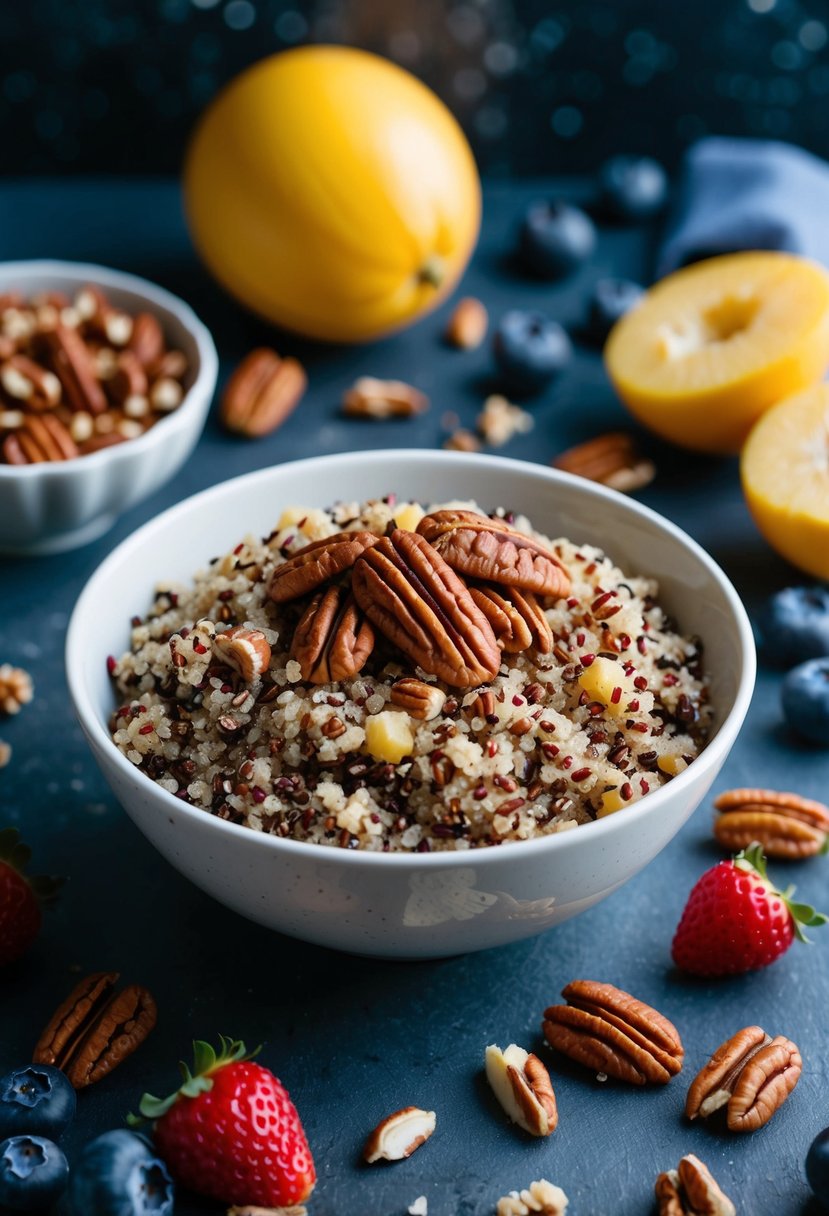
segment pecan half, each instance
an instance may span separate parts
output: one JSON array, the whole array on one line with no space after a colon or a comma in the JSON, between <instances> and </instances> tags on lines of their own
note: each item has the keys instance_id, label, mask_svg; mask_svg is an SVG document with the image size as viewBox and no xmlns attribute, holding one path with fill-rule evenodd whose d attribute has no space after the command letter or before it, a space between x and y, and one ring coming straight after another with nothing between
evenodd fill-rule
<instances>
[{"instance_id":1,"label":"pecan half","mask_svg":"<svg viewBox=\"0 0 829 1216\"><path fill-rule=\"evenodd\" d=\"M487 1046L485 1061L487 1079L496 1097L510 1119L532 1135L542 1137L549 1135L555 1130L558 1121L557 1108L549 1073L540 1058L511 1043L504 1051L494 1045Z\"/></svg>"},{"instance_id":2,"label":"pecan half","mask_svg":"<svg viewBox=\"0 0 829 1216\"><path fill-rule=\"evenodd\" d=\"M274 569L268 585L268 596L277 603L286 602L301 597L351 568L359 556L369 548L377 544L380 538L373 533L350 531L314 541L297 551L290 559Z\"/></svg>"},{"instance_id":3,"label":"pecan half","mask_svg":"<svg viewBox=\"0 0 829 1216\"><path fill-rule=\"evenodd\" d=\"M396 646L422 669L456 687L468 687L493 679L500 665L500 653L490 625L473 600L464 584L436 551L421 535L396 528L393 533L362 553L354 565L352 585L356 599L374 625Z\"/></svg>"},{"instance_id":4,"label":"pecan half","mask_svg":"<svg viewBox=\"0 0 829 1216\"><path fill-rule=\"evenodd\" d=\"M363 1155L366 1163L373 1163L381 1159L392 1161L407 1158L433 1134L436 1124L435 1112L408 1106L388 1116L373 1130L366 1143Z\"/></svg>"},{"instance_id":5,"label":"pecan half","mask_svg":"<svg viewBox=\"0 0 829 1216\"><path fill-rule=\"evenodd\" d=\"M73 410L83 410L94 415L105 413L107 406L106 397L96 377L90 350L77 330L59 323L56 327L41 334L38 341L46 353L49 363L63 386L67 401Z\"/></svg>"},{"instance_id":6,"label":"pecan half","mask_svg":"<svg viewBox=\"0 0 829 1216\"><path fill-rule=\"evenodd\" d=\"M693 1154L689 1154L681 1159L678 1169L660 1173L655 1184L655 1192L660 1216L736 1216L736 1209L733 1203L723 1192L703 1162Z\"/></svg>"},{"instance_id":7,"label":"pecan half","mask_svg":"<svg viewBox=\"0 0 829 1216\"><path fill-rule=\"evenodd\" d=\"M68 460L78 456L79 450L65 425L53 414L27 415L19 428L7 435L3 442L2 450L6 463L19 465Z\"/></svg>"},{"instance_id":8,"label":"pecan half","mask_svg":"<svg viewBox=\"0 0 829 1216\"><path fill-rule=\"evenodd\" d=\"M514 588L507 589L485 585L470 587L470 595L489 621L499 646L507 653L517 653L532 647L540 653L546 654L551 651L554 640L551 627L543 610L536 597L530 592L523 593Z\"/></svg>"},{"instance_id":9,"label":"pecan half","mask_svg":"<svg viewBox=\"0 0 829 1216\"><path fill-rule=\"evenodd\" d=\"M608 433L569 449L553 459L553 466L562 470L624 492L640 489L650 484L656 473L655 467L651 461L641 456L632 437L624 433Z\"/></svg>"},{"instance_id":10,"label":"pecan half","mask_svg":"<svg viewBox=\"0 0 829 1216\"><path fill-rule=\"evenodd\" d=\"M666 1083L681 1070L684 1051L679 1035L674 1025L654 1009L612 985L593 981L576 980L561 992L569 1004L550 1006L544 1013L543 1031L549 1044L569 1057L600 1073L637 1085Z\"/></svg>"},{"instance_id":11,"label":"pecan half","mask_svg":"<svg viewBox=\"0 0 829 1216\"><path fill-rule=\"evenodd\" d=\"M687 1096L685 1112L688 1119L707 1118L722 1108L726 1108L726 1120L729 1130L736 1132L753 1131L767 1123L796 1086L802 1072L802 1059L795 1044L781 1035L771 1039L760 1026L749 1026L739 1031L720 1046L692 1083Z\"/></svg>"},{"instance_id":12,"label":"pecan half","mask_svg":"<svg viewBox=\"0 0 829 1216\"><path fill-rule=\"evenodd\" d=\"M257 348L246 357L231 376L223 393L220 412L223 423L229 430L250 437L261 437L274 431L295 408L304 394L307 386L307 377L301 365L293 358L282 358L270 348Z\"/></svg>"},{"instance_id":13,"label":"pecan half","mask_svg":"<svg viewBox=\"0 0 829 1216\"><path fill-rule=\"evenodd\" d=\"M714 836L730 852L738 852L756 841L762 845L764 853L770 857L793 860L812 856L826 849L829 838L829 806L791 793L759 789L736 789L720 794L714 804L720 814L714 823Z\"/></svg>"},{"instance_id":14,"label":"pecan half","mask_svg":"<svg viewBox=\"0 0 829 1216\"><path fill-rule=\"evenodd\" d=\"M466 350L476 349L483 343L488 327L488 312L483 302L474 297L466 297L459 300L448 320L444 334L447 343L459 349Z\"/></svg>"},{"instance_id":15,"label":"pecan half","mask_svg":"<svg viewBox=\"0 0 829 1216\"><path fill-rule=\"evenodd\" d=\"M454 570L470 577L556 598L566 594L570 585L569 575L560 561L552 552L531 537L511 527L499 519L493 519L469 510L452 509L438 511L425 516L418 525L418 533L426 538Z\"/></svg>"},{"instance_id":16,"label":"pecan half","mask_svg":"<svg viewBox=\"0 0 829 1216\"><path fill-rule=\"evenodd\" d=\"M100 1080L137 1049L156 1025L156 1008L154 999L147 989L135 984L115 993L118 972L93 974L80 981L56 1011L37 1043L33 1055L33 1062L56 1066L63 1071L75 1089L83 1088Z\"/></svg>"},{"instance_id":17,"label":"pecan half","mask_svg":"<svg viewBox=\"0 0 829 1216\"><path fill-rule=\"evenodd\" d=\"M344 588L332 586L315 594L294 631L290 652L291 657L299 662L303 679L318 684L341 681L356 675L364 666L374 647L374 631L358 607L353 595Z\"/></svg>"},{"instance_id":18,"label":"pecan half","mask_svg":"<svg viewBox=\"0 0 829 1216\"><path fill-rule=\"evenodd\" d=\"M35 361L22 354L16 353L6 360L0 369L0 383L7 394L16 400L25 402L30 408L40 410L49 409L58 404L61 394L61 383L57 376Z\"/></svg>"},{"instance_id":19,"label":"pecan half","mask_svg":"<svg viewBox=\"0 0 829 1216\"><path fill-rule=\"evenodd\" d=\"M160 323L153 314L144 312L136 314L133 320L132 332L128 342L128 348L135 356L145 369L154 364L163 357L165 348L164 337Z\"/></svg>"},{"instance_id":20,"label":"pecan half","mask_svg":"<svg viewBox=\"0 0 829 1216\"><path fill-rule=\"evenodd\" d=\"M347 416L380 419L392 417L407 417L422 413L429 408L429 398L412 386L401 381L381 380L370 377L362 377L343 395L342 408Z\"/></svg>"},{"instance_id":21,"label":"pecan half","mask_svg":"<svg viewBox=\"0 0 829 1216\"><path fill-rule=\"evenodd\" d=\"M446 701L446 694L439 688L412 677L398 679L392 686L390 699L392 704L407 711L411 716L421 720L431 720L440 714Z\"/></svg>"}]
</instances>

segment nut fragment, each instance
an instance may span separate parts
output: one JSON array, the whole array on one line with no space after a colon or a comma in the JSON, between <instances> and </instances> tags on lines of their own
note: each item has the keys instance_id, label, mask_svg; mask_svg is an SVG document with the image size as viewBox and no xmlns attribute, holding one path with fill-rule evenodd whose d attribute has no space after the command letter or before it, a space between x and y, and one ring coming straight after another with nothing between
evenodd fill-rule
<instances>
[{"instance_id":1,"label":"nut fragment","mask_svg":"<svg viewBox=\"0 0 829 1216\"><path fill-rule=\"evenodd\" d=\"M396 681L391 688L391 702L396 706L407 711L411 716L424 721L433 719L441 713L446 700L446 694L439 688L412 677L406 677Z\"/></svg>"},{"instance_id":2,"label":"nut fragment","mask_svg":"<svg viewBox=\"0 0 829 1216\"><path fill-rule=\"evenodd\" d=\"M0 665L0 712L9 715L17 714L24 704L30 703L33 698L33 682L28 672L21 668L17 668L10 664L6 663Z\"/></svg>"},{"instance_id":3,"label":"nut fragment","mask_svg":"<svg viewBox=\"0 0 829 1216\"><path fill-rule=\"evenodd\" d=\"M245 683L250 684L268 669L271 656L271 648L264 634L258 630L250 630L243 627L234 627L216 636L213 642L214 653L220 661L229 665L241 675Z\"/></svg>"},{"instance_id":4,"label":"nut fragment","mask_svg":"<svg viewBox=\"0 0 829 1216\"><path fill-rule=\"evenodd\" d=\"M61 383L57 376L33 360L22 354L14 354L4 362L0 371L0 383L7 394L15 399L23 401L33 409L50 409L58 403L61 393Z\"/></svg>"},{"instance_id":5,"label":"nut fragment","mask_svg":"<svg viewBox=\"0 0 829 1216\"><path fill-rule=\"evenodd\" d=\"M659 1216L736 1216L736 1208L730 1199L724 1194L704 1163L692 1153L681 1159L678 1169L661 1173L657 1178L654 1188L659 1210Z\"/></svg>"},{"instance_id":6,"label":"nut fragment","mask_svg":"<svg viewBox=\"0 0 829 1216\"><path fill-rule=\"evenodd\" d=\"M802 1059L795 1044L781 1035L771 1039L760 1026L749 1026L739 1031L720 1046L692 1083L687 1096L685 1112L689 1119L706 1118L725 1107L727 1127L734 1132L753 1131L767 1123L796 1086L802 1072Z\"/></svg>"},{"instance_id":7,"label":"nut fragment","mask_svg":"<svg viewBox=\"0 0 829 1216\"><path fill-rule=\"evenodd\" d=\"M567 985L562 993L569 1004L550 1006L544 1013L543 1031L550 1046L599 1073L637 1085L666 1083L681 1070L684 1052L677 1029L656 1010L614 986L601 982L578 980Z\"/></svg>"},{"instance_id":8,"label":"nut fragment","mask_svg":"<svg viewBox=\"0 0 829 1216\"><path fill-rule=\"evenodd\" d=\"M526 434L534 428L534 418L529 412L510 402L502 395L492 395L485 399L483 408L477 419L477 427L480 434L488 445L494 447L501 447L517 434Z\"/></svg>"},{"instance_id":9,"label":"nut fragment","mask_svg":"<svg viewBox=\"0 0 829 1216\"><path fill-rule=\"evenodd\" d=\"M364 551L378 543L379 539L374 533L346 531L310 543L299 550L288 560L274 569L268 585L268 596L278 604L301 597L327 581L338 576L352 567L357 559Z\"/></svg>"},{"instance_id":10,"label":"nut fragment","mask_svg":"<svg viewBox=\"0 0 829 1216\"><path fill-rule=\"evenodd\" d=\"M542 1179L531 1183L529 1187L520 1191L513 1191L498 1201L495 1216L532 1216L537 1213L541 1216L564 1216L569 1200L562 1189L546 1180Z\"/></svg>"},{"instance_id":11,"label":"nut fragment","mask_svg":"<svg viewBox=\"0 0 829 1216\"><path fill-rule=\"evenodd\" d=\"M428 409L429 400L421 391L401 381L376 379L371 377L360 377L343 396L342 407L347 416L381 419L392 417L407 417L419 414Z\"/></svg>"},{"instance_id":12,"label":"nut fragment","mask_svg":"<svg viewBox=\"0 0 829 1216\"><path fill-rule=\"evenodd\" d=\"M37 1043L32 1058L35 1063L54 1065L63 1071L74 1088L81 1089L100 1080L137 1049L156 1025L156 1008L154 999L147 989L133 984L118 993L115 988L119 975L115 973L94 973L80 981L56 1011Z\"/></svg>"},{"instance_id":13,"label":"nut fragment","mask_svg":"<svg viewBox=\"0 0 829 1216\"><path fill-rule=\"evenodd\" d=\"M433 512L423 517L417 529L455 571L470 577L556 598L563 596L569 590L570 579L563 565L551 551L532 537L508 525L501 519L489 517L470 510L449 509Z\"/></svg>"},{"instance_id":14,"label":"nut fragment","mask_svg":"<svg viewBox=\"0 0 829 1216\"><path fill-rule=\"evenodd\" d=\"M553 466L562 470L624 492L628 492L643 488L655 478L656 470L652 462L641 456L632 437L624 433L613 433L606 434L566 450L554 459Z\"/></svg>"},{"instance_id":15,"label":"nut fragment","mask_svg":"<svg viewBox=\"0 0 829 1216\"><path fill-rule=\"evenodd\" d=\"M451 433L443 443L444 450L455 451L476 452L481 449L481 443L477 436L470 431L464 428L458 428Z\"/></svg>"},{"instance_id":16,"label":"nut fragment","mask_svg":"<svg viewBox=\"0 0 829 1216\"><path fill-rule=\"evenodd\" d=\"M373 1163L381 1159L392 1161L406 1159L433 1134L436 1126L436 1113L412 1106L408 1106L386 1117L374 1130L369 1137L365 1146L363 1155L366 1163Z\"/></svg>"},{"instance_id":17,"label":"nut fragment","mask_svg":"<svg viewBox=\"0 0 829 1216\"><path fill-rule=\"evenodd\" d=\"M265 436L277 428L295 408L304 394L307 386L307 377L301 365L293 358L282 358L270 348L258 348L250 353L236 369L229 379L222 396L221 417L224 424L229 430L252 438Z\"/></svg>"},{"instance_id":18,"label":"nut fragment","mask_svg":"<svg viewBox=\"0 0 829 1216\"><path fill-rule=\"evenodd\" d=\"M234 1206L227 1209L227 1216L307 1216L307 1208L303 1205L293 1205L289 1207L271 1208L265 1208L253 1205Z\"/></svg>"},{"instance_id":19,"label":"nut fragment","mask_svg":"<svg viewBox=\"0 0 829 1216\"><path fill-rule=\"evenodd\" d=\"M360 671L368 659L374 647L374 631L348 590L334 585L318 592L311 601L295 629L289 655L299 662L303 680L320 684L349 679Z\"/></svg>"},{"instance_id":20,"label":"nut fragment","mask_svg":"<svg viewBox=\"0 0 829 1216\"><path fill-rule=\"evenodd\" d=\"M714 804L720 813L714 824L714 835L718 842L730 852L737 852L755 842L760 842L767 857L792 860L808 857L826 850L829 839L829 806L791 793L759 789L736 789L720 794Z\"/></svg>"},{"instance_id":21,"label":"nut fragment","mask_svg":"<svg viewBox=\"0 0 829 1216\"><path fill-rule=\"evenodd\" d=\"M504 1051L492 1044L486 1048L486 1075L497 1099L511 1120L533 1136L543 1137L555 1131L558 1120L556 1103L548 1071L540 1059L515 1044L510 1044Z\"/></svg>"},{"instance_id":22,"label":"nut fragment","mask_svg":"<svg viewBox=\"0 0 829 1216\"><path fill-rule=\"evenodd\" d=\"M485 305L476 297L463 297L457 304L448 320L444 334L446 342L459 349L470 350L479 347L485 339L488 326L488 314Z\"/></svg>"}]
</instances>

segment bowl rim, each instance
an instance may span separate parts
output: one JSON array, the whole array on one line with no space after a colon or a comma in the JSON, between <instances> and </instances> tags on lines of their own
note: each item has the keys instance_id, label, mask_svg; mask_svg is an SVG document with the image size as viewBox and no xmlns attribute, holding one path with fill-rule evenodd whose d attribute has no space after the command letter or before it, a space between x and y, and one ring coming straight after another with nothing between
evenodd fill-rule
<instances>
[{"instance_id":1,"label":"bowl rim","mask_svg":"<svg viewBox=\"0 0 829 1216\"><path fill-rule=\"evenodd\" d=\"M97 467L109 461L116 463L142 451L148 451L158 443L158 433L168 437L173 429L182 430L210 405L218 376L218 355L211 333L189 304L164 287L135 274L94 263L68 261L48 258L0 262L0 276L15 275L21 279L21 290L26 291L26 276L76 278L79 287L91 282L97 285L131 292L145 300L150 307L155 306L173 314L194 341L198 352L199 368L194 380L186 391L179 407L135 439L66 461L49 461L31 465L0 464L0 479L9 481L37 477L51 478Z\"/></svg>"},{"instance_id":2,"label":"bowl rim","mask_svg":"<svg viewBox=\"0 0 829 1216\"><path fill-rule=\"evenodd\" d=\"M65 658L67 681L75 712L94 749L97 742L128 781L147 783L164 808L185 823L192 820L227 837L292 856L325 864L441 868L466 865L490 865L505 857L519 861L521 856L574 848L578 842L600 844L655 812L686 785L711 773L712 780L731 748L747 712L756 678L756 653L752 626L734 585L710 555L682 529L652 509L616 491L556 469L501 456L416 449L381 449L369 451L345 452L284 462L218 483L169 507L122 541L95 570L78 597L67 628ZM400 852L388 853L331 848L312 842L289 840L226 821L169 793L140 771L117 749L88 694L82 673L86 661L79 642L84 617L103 602L96 588L107 580L110 570L118 565L153 532L163 533L180 513L192 511L209 500L235 494L242 483L248 488L278 475L282 469L304 468L309 477L323 475L330 465L354 464L363 470L379 468L403 457L420 466L440 464L485 470L499 468L518 475L571 486L616 508L622 505L629 513L654 525L704 565L728 604L740 638L738 686L730 709L718 727L716 735L688 768L658 789L640 799L622 815L616 814L564 831L495 847L431 853Z\"/></svg>"}]
</instances>

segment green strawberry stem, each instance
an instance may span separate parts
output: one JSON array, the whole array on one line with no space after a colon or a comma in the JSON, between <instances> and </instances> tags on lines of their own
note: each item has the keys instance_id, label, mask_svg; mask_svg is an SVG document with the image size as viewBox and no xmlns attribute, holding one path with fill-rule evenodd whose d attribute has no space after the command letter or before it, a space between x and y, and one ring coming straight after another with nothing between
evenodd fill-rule
<instances>
[{"instance_id":1,"label":"green strawberry stem","mask_svg":"<svg viewBox=\"0 0 829 1216\"><path fill-rule=\"evenodd\" d=\"M810 944L810 940L803 931L803 927L813 927L825 924L829 919L825 914L818 912L810 905L792 901L796 888L792 884L783 892L774 887L767 875L767 862L760 843L754 843L733 858L734 866L749 873L754 872L765 882L769 889L770 893L780 898L786 906L792 917L795 936L802 942Z\"/></svg>"},{"instance_id":2,"label":"green strawberry stem","mask_svg":"<svg viewBox=\"0 0 829 1216\"><path fill-rule=\"evenodd\" d=\"M194 1042L194 1067L192 1071L184 1061L179 1062L184 1083L170 1096L160 1099L148 1094L144 1094L139 1105L140 1114L143 1120L130 1115L127 1122L133 1127L145 1120L158 1120L174 1105L180 1096L193 1098L212 1089L214 1083L212 1074L229 1064L253 1059L261 1048L248 1053L244 1042L220 1036L220 1050L218 1054L209 1042L198 1040Z\"/></svg>"},{"instance_id":3,"label":"green strawberry stem","mask_svg":"<svg viewBox=\"0 0 829 1216\"><path fill-rule=\"evenodd\" d=\"M0 829L0 863L5 863L24 877L41 903L49 903L55 899L64 882L64 878L43 875L28 877L25 872L31 857L31 850L21 839L17 827Z\"/></svg>"}]
</instances>

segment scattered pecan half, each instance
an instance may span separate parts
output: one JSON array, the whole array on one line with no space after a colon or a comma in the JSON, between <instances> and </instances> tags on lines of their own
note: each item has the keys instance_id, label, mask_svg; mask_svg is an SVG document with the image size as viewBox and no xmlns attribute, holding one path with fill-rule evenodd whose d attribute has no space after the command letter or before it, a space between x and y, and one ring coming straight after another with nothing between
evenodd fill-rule
<instances>
[{"instance_id":1,"label":"scattered pecan half","mask_svg":"<svg viewBox=\"0 0 829 1216\"><path fill-rule=\"evenodd\" d=\"M418 533L427 539L452 569L469 577L508 586L559 599L569 590L570 579L563 565L553 553L537 541L500 520L462 509L448 509L425 515L418 525Z\"/></svg>"},{"instance_id":2,"label":"scattered pecan half","mask_svg":"<svg viewBox=\"0 0 829 1216\"><path fill-rule=\"evenodd\" d=\"M756 841L760 843L766 856L791 860L809 857L826 850L829 839L829 807L819 802L804 798L794 793L742 788L723 792L713 803L720 813L714 824L714 835L718 842L730 852L738 852Z\"/></svg>"},{"instance_id":3,"label":"scattered pecan half","mask_svg":"<svg viewBox=\"0 0 829 1216\"><path fill-rule=\"evenodd\" d=\"M420 720L430 720L440 715L446 701L446 695L440 688L413 677L405 677L398 680L392 685L390 699L392 704L407 711L411 716Z\"/></svg>"},{"instance_id":4,"label":"scattered pecan half","mask_svg":"<svg viewBox=\"0 0 829 1216\"><path fill-rule=\"evenodd\" d=\"M81 1089L103 1078L139 1047L156 1025L156 1005L148 989L133 984L117 993L114 988L120 975L113 973L94 973L80 981L56 1011L37 1043L33 1055L33 1062L59 1067L75 1089Z\"/></svg>"},{"instance_id":5,"label":"scattered pecan half","mask_svg":"<svg viewBox=\"0 0 829 1216\"><path fill-rule=\"evenodd\" d=\"M398 529L364 551L353 566L352 586L357 602L376 627L420 668L456 687L469 687L493 679L500 665L500 653L490 625L473 600L467 588L438 553L421 535Z\"/></svg>"},{"instance_id":6,"label":"scattered pecan half","mask_svg":"<svg viewBox=\"0 0 829 1216\"><path fill-rule=\"evenodd\" d=\"M351 568L359 556L367 549L377 544L380 539L371 532L345 531L312 542L296 552L290 559L274 569L268 585L268 594L274 602L281 603L296 599L314 590L330 579L335 578Z\"/></svg>"},{"instance_id":7,"label":"scattered pecan half","mask_svg":"<svg viewBox=\"0 0 829 1216\"><path fill-rule=\"evenodd\" d=\"M650 484L656 473L655 467L651 461L642 457L633 438L629 434L615 432L606 434L571 448L557 456L552 462L554 467L624 492L640 489Z\"/></svg>"},{"instance_id":8,"label":"scattered pecan half","mask_svg":"<svg viewBox=\"0 0 829 1216\"><path fill-rule=\"evenodd\" d=\"M725 1107L727 1127L734 1132L746 1132L755 1130L767 1123L796 1086L802 1072L802 1059L795 1044L781 1035L771 1039L760 1026L749 1026L739 1031L720 1046L692 1083L687 1096L685 1112L689 1119L706 1118Z\"/></svg>"},{"instance_id":9,"label":"scattered pecan half","mask_svg":"<svg viewBox=\"0 0 829 1216\"><path fill-rule=\"evenodd\" d=\"M469 588L473 599L489 621L499 646L505 653L518 653L531 647L541 654L549 653L552 649L554 641L552 630L543 609L534 595L530 592L523 593L516 589L483 585L473 586Z\"/></svg>"},{"instance_id":10,"label":"scattered pecan half","mask_svg":"<svg viewBox=\"0 0 829 1216\"><path fill-rule=\"evenodd\" d=\"M487 1079L496 1097L510 1119L532 1135L542 1137L552 1134L558 1123L557 1107L549 1073L540 1058L511 1043L504 1051L494 1045L487 1046L485 1061Z\"/></svg>"},{"instance_id":11,"label":"scattered pecan half","mask_svg":"<svg viewBox=\"0 0 829 1216\"><path fill-rule=\"evenodd\" d=\"M682 1158L677 1169L661 1173L655 1182L655 1192L660 1216L736 1216L736 1209L733 1203L723 1192L703 1162L692 1153Z\"/></svg>"},{"instance_id":12,"label":"scattered pecan half","mask_svg":"<svg viewBox=\"0 0 829 1216\"><path fill-rule=\"evenodd\" d=\"M363 1155L366 1163L373 1163L382 1159L393 1161L407 1158L433 1134L436 1126L436 1113L410 1106L401 1109L388 1116L373 1130L366 1143Z\"/></svg>"},{"instance_id":13,"label":"scattered pecan half","mask_svg":"<svg viewBox=\"0 0 829 1216\"><path fill-rule=\"evenodd\" d=\"M66 426L55 414L28 414L18 429L8 434L3 441L2 450L6 462L15 465L35 464L56 461L66 461L79 455L79 450Z\"/></svg>"},{"instance_id":14,"label":"scattered pecan half","mask_svg":"<svg viewBox=\"0 0 829 1216\"><path fill-rule=\"evenodd\" d=\"M349 416L382 419L393 417L408 417L422 413L428 409L429 400L421 391L403 381L381 380L371 377L360 377L343 396L342 406L345 414Z\"/></svg>"},{"instance_id":15,"label":"scattered pecan half","mask_svg":"<svg viewBox=\"0 0 829 1216\"><path fill-rule=\"evenodd\" d=\"M306 609L294 632L290 650L291 657L299 662L303 680L320 684L349 679L361 670L373 650L375 637L371 624L366 619L349 591L343 587L331 586L316 593Z\"/></svg>"},{"instance_id":16,"label":"scattered pecan half","mask_svg":"<svg viewBox=\"0 0 829 1216\"><path fill-rule=\"evenodd\" d=\"M448 320L444 335L447 343L459 349L470 350L479 347L485 339L488 326L488 312L483 302L474 297L465 297L459 300Z\"/></svg>"},{"instance_id":17,"label":"scattered pecan half","mask_svg":"<svg viewBox=\"0 0 829 1216\"><path fill-rule=\"evenodd\" d=\"M229 430L252 438L265 436L281 425L298 404L307 389L307 376L298 361L292 358L282 358L272 349L263 347L250 352L230 377L223 394L220 413L223 423Z\"/></svg>"},{"instance_id":18,"label":"scattered pecan half","mask_svg":"<svg viewBox=\"0 0 829 1216\"><path fill-rule=\"evenodd\" d=\"M543 1031L548 1042L555 1049L601 1074L637 1085L666 1083L681 1070L684 1052L679 1035L674 1025L654 1009L614 986L601 982L578 980L567 985L562 993L568 1004L550 1006L544 1013Z\"/></svg>"}]
</instances>

